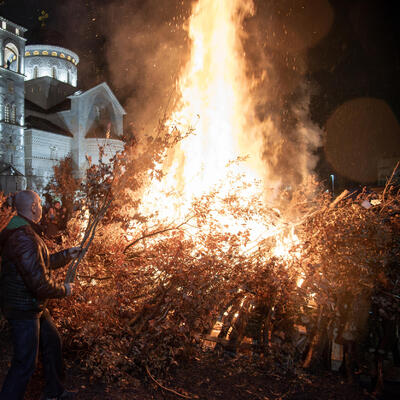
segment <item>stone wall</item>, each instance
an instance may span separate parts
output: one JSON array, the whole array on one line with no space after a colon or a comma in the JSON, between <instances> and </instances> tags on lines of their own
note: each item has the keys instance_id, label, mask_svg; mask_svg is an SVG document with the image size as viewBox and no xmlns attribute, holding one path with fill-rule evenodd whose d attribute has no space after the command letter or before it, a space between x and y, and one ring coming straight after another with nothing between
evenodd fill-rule
<instances>
[{"instance_id":1,"label":"stone wall","mask_svg":"<svg viewBox=\"0 0 400 400\"><path fill-rule=\"evenodd\" d=\"M53 167L61 160L70 155L71 149L72 138L48 132L28 128L25 132L25 152L26 172L27 184L29 188L40 191L47 185L53 175Z\"/></svg>"},{"instance_id":2,"label":"stone wall","mask_svg":"<svg viewBox=\"0 0 400 400\"><path fill-rule=\"evenodd\" d=\"M91 158L93 164L98 164L99 160L100 152L100 148L103 148L104 152L103 153L103 162L109 162L112 157L118 152L123 150L123 142L119 140L111 139L98 139L92 138L94 139L85 139L85 147L87 155Z\"/></svg>"}]
</instances>

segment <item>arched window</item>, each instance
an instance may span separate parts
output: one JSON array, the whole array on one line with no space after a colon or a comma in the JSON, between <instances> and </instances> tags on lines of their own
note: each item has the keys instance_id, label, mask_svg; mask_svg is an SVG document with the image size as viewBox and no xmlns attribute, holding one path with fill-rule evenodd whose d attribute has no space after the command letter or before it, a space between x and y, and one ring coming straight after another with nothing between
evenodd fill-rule
<instances>
[{"instance_id":1,"label":"arched window","mask_svg":"<svg viewBox=\"0 0 400 400\"><path fill-rule=\"evenodd\" d=\"M11 106L11 123L16 124L16 106L15 104Z\"/></svg>"},{"instance_id":2,"label":"arched window","mask_svg":"<svg viewBox=\"0 0 400 400\"><path fill-rule=\"evenodd\" d=\"M33 79L37 79L39 76L39 70L38 66L35 66L33 72Z\"/></svg>"},{"instance_id":3,"label":"arched window","mask_svg":"<svg viewBox=\"0 0 400 400\"><path fill-rule=\"evenodd\" d=\"M100 120L101 115L101 111L100 107L96 105L94 108L95 112L96 120Z\"/></svg>"},{"instance_id":4,"label":"arched window","mask_svg":"<svg viewBox=\"0 0 400 400\"><path fill-rule=\"evenodd\" d=\"M17 47L12 43L7 43L4 50L4 63L5 61L4 67L13 71L18 72L19 72L19 52Z\"/></svg>"},{"instance_id":5,"label":"arched window","mask_svg":"<svg viewBox=\"0 0 400 400\"><path fill-rule=\"evenodd\" d=\"M57 159L57 146L50 146L50 159L55 160Z\"/></svg>"},{"instance_id":6,"label":"arched window","mask_svg":"<svg viewBox=\"0 0 400 400\"><path fill-rule=\"evenodd\" d=\"M89 115L89 119L91 123L90 127L87 132L85 136L87 138L102 138L107 139L112 138L116 138L115 119L112 107L104 103L100 100L96 105L94 105ZM96 103L96 99L94 102Z\"/></svg>"},{"instance_id":7,"label":"arched window","mask_svg":"<svg viewBox=\"0 0 400 400\"><path fill-rule=\"evenodd\" d=\"M53 66L52 69L52 78L56 79L57 77L57 70L55 66Z\"/></svg>"},{"instance_id":8,"label":"arched window","mask_svg":"<svg viewBox=\"0 0 400 400\"><path fill-rule=\"evenodd\" d=\"M6 123L9 123L10 121L10 105L8 104L5 105L4 119Z\"/></svg>"}]
</instances>

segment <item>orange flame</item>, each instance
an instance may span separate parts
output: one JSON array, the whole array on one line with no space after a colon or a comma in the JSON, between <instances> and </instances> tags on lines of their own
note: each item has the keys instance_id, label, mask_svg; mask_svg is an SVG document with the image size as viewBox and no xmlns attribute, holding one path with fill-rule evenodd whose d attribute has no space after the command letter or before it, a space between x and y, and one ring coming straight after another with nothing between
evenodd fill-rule
<instances>
[{"instance_id":1,"label":"orange flame","mask_svg":"<svg viewBox=\"0 0 400 400\"><path fill-rule=\"evenodd\" d=\"M171 130L176 128L184 132L194 128L194 133L183 140L175 151L174 160L166 177L161 184L155 184L147 193L169 192L173 189L178 189L181 193L178 207L174 205L175 210L189 204L193 198L210 191L212 187L226 178L228 163L240 157L251 155L250 161L238 167L236 172L244 174L249 182L262 177L254 165L262 166L258 153L242 146L249 131L246 126L250 107L250 97L248 91L249 83L246 76L244 53L241 41L243 19L254 12L252 0L200 0L194 6L187 30L192 43L191 57L178 83L181 96L180 102L167 123ZM173 210L169 209L165 213L170 215ZM225 187L227 194L231 188Z\"/></svg>"},{"instance_id":2,"label":"orange flame","mask_svg":"<svg viewBox=\"0 0 400 400\"><path fill-rule=\"evenodd\" d=\"M265 180L265 166L261 160L260 151L262 145L257 138L260 127L254 124L252 100L250 94L251 83L246 74L246 61L242 41L244 34L242 26L244 19L254 13L254 5L252 0L200 0L194 5L187 29L192 43L190 59L178 83L181 99L176 109L172 114L166 125L172 130L177 129L183 132L193 129L194 133L185 138L175 149L173 160L165 177L161 182L154 182L147 190L144 196L143 206L150 210L158 207L158 217L165 220L186 215L193 199L209 192L217 185L220 196L229 195L234 189L228 176L227 164L234 160L248 157L245 161L233 164L234 173L241 176L246 188L239 194L244 198L263 198L263 180ZM231 232L239 231L244 223L252 233L252 239L272 236L277 230L276 225L271 229L266 221L256 217L251 221L239 221L232 216L220 215L216 217L222 227L226 227ZM292 235L281 241L276 234L276 242L280 243L274 254L279 257L287 256L285 248L295 241ZM174 204L171 197L164 196L174 190L179 193Z\"/></svg>"},{"instance_id":3,"label":"orange flame","mask_svg":"<svg viewBox=\"0 0 400 400\"><path fill-rule=\"evenodd\" d=\"M252 0L224 0L220 1L200 0L194 7L189 24L189 35L192 41L191 58L178 85L182 96L179 108L173 114L170 120L170 126L177 126L182 130L194 127L195 133L182 143L177 158L179 165L177 169L177 177L185 189L185 193L196 196L208 191L216 183L225 177L227 163L239 157L249 155L248 149L240 148L241 137L248 133L247 122L247 111L250 106L248 89L249 85L246 75L244 53L240 40L242 19L253 12ZM260 174L247 166L246 175L251 178L261 178ZM257 158L257 154L251 153L252 158Z\"/></svg>"}]
</instances>

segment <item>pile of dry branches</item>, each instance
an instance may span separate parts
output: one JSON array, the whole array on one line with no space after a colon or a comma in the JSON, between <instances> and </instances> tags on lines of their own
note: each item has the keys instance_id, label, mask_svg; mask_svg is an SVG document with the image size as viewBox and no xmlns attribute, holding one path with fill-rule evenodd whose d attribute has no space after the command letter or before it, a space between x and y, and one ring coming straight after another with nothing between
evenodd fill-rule
<instances>
[{"instance_id":1,"label":"pile of dry branches","mask_svg":"<svg viewBox=\"0 0 400 400\"><path fill-rule=\"evenodd\" d=\"M285 210L298 210L300 216L293 227L298 238L287 251L287 257L273 256L276 237L260 238L247 251L252 233L248 227L233 232L222 228L215 211L246 221L261 217L268 223L280 223L276 210L266 208L260 199L249 197L246 202L238 201L236 192L222 198L217 190L194 200L186 220L170 225L150 226L148 217L137 212L141 192L151 179L162 179L161 164L167 153L181 138L174 134L164 134L133 145L115 158L113 167L105 163L90 168L80 195L83 200L76 218L71 219L62 246L79 244L87 217L98 213L107 196L114 199L97 230L89 251L76 272L76 290L74 296L51 304L69 354L95 378L128 384L144 372L160 378L172 368L205 351L234 353L250 351L283 372L302 366L306 368L335 360L334 353L338 345L346 355L344 363L349 373L363 364L356 351L367 347L378 355L391 350L383 343L391 328L397 326L400 294L399 258L400 196L395 186L389 186L381 195L362 193L357 196L344 196L334 202L321 188L293 193L286 199ZM126 234L133 221L141 227L132 238ZM376 328L384 319L389 327L378 332ZM376 197L374 206L364 208L372 196Z\"/></svg>"},{"instance_id":2,"label":"pile of dry branches","mask_svg":"<svg viewBox=\"0 0 400 400\"><path fill-rule=\"evenodd\" d=\"M397 324L400 296L398 259L399 255L400 197L395 191L378 196L381 203L367 209L360 204L370 196L363 192L356 198L348 197L332 205L332 200L322 192L310 200L300 194L295 201L312 211L306 214L296 226L298 241L289 251L292 257L280 258L272 256L270 240L260 240L254 251L246 253L242 250L251 235L247 230L231 233L219 229L218 222L210 216L215 209L216 193L204 196L193 204L191 225L198 228L196 235L191 235L186 224L179 224L173 229L159 228L156 236L140 233L131 247L124 233L126 225L119 212L109 215L107 220L99 229L88 256L80 268L77 295L57 305L55 309L68 349L94 377L128 383L146 370L158 377L165 375L169 369L205 351L236 353L250 351L263 357L277 369L287 371L299 366L308 367L333 361L333 346L340 346L347 355L343 361L350 374L364 362L356 357L357 349L372 348L375 353L392 350L382 347L386 333L370 332L385 318L392 324ZM244 207L227 198L225 212L233 213L238 218L251 218L255 211L253 198ZM270 210L260 209L256 212L268 214Z\"/></svg>"}]
</instances>

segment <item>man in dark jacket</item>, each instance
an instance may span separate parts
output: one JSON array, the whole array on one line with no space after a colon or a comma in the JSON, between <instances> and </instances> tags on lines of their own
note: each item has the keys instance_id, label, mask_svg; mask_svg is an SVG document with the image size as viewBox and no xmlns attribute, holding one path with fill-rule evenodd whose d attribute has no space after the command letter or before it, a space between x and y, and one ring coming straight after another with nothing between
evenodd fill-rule
<instances>
[{"instance_id":1,"label":"man in dark jacket","mask_svg":"<svg viewBox=\"0 0 400 400\"><path fill-rule=\"evenodd\" d=\"M46 307L47 298L61 298L71 295L74 284L58 284L51 278L51 270L65 266L70 261L79 255L80 248L71 248L50 256L47 246L41 237L41 230L37 223L41 220L42 211L40 198L36 192L26 190L15 194L15 206L18 214L12 218L9 224L0 234L0 247L2 263L0 273L0 303L3 313L11 325L14 354L10 368L4 382L0 396L0 400L22 400L28 383L36 367L40 342L46 383L43 399L66 399L72 397L72 392L66 391L62 383L64 376L64 367L62 357L60 336Z\"/></svg>"}]
</instances>

